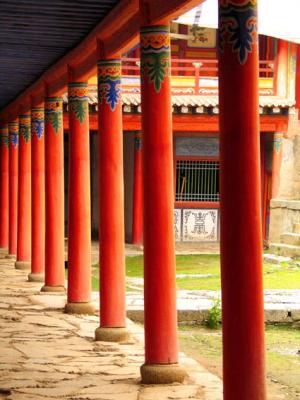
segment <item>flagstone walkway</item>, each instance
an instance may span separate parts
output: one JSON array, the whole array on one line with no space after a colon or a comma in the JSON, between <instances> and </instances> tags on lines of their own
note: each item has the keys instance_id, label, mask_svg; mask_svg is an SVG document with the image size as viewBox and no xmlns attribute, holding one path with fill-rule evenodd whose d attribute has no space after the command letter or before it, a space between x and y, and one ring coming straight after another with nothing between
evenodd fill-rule
<instances>
[{"instance_id":1,"label":"flagstone walkway","mask_svg":"<svg viewBox=\"0 0 300 400\"><path fill-rule=\"evenodd\" d=\"M116 344L94 341L94 332L98 325L98 317L65 315L57 306L61 303L61 296L45 294L39 294L40 284L26 282L27 272L14 270L13 261L0 259L0 399L25 400L54 399L81 400L97 399L102 400L163 400L172 399L181 400L194 399L221 400L221 380L209 372L197 362L181 353L180 360L187 370L188 376L184 384L163 385L153 386L140 384L139 368L144 359L143 338L142 328L129 321L128 326L133 335L131 340L126 343ZM43 302L36 300L42 298Z\"/></svg>"}]
</instances>

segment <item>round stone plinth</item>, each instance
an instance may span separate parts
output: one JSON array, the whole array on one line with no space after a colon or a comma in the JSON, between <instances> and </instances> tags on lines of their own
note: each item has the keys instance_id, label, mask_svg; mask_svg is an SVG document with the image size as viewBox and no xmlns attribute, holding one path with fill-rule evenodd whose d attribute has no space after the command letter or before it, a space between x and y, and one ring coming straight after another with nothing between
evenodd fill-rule
<instances>
[{"instance_id":1,"label":"round stone plinth","mask_svg":"<svg viewBox=\"0 0 300 400\"><path fill-rule=\"evenodd\" d=\"M24 270L32 269L31 268L31 262L29 261L18 261L18 259L15 263L15 269Z\"/></svg>"},{"instance_id":2,"label":"round stone plinth","mask_svg":"<svg viewBox=\"0 0 300 400\"><path fill-rule=\"evenodd\" d=\"M14 254L7 254L6 257L8 259L15 259L16 257L16 255Z\"/></svg>"},{"instance_id":3,"label":"round stone plinth","mask_svg":"<svg viewBox=\"0 0 300 400\"><path fill-rule=\"evenodd\" d=\"M0 251L0 257L1 259L6 258L8 251L8 249L6 248L1 248Z\"/></svg>"},{"instance_id":4,"label":"round stone plinth","mask_svg":"<svg viewBox=\"0 0 300 400\"><path fill-rule=\"evenodd\" d=\"M143 364L140 369L142 379L142 383L147 384L168 384L176 382L182 383L187 375L185 369L178 364Z\"/></svg>"},{"instance_id":5,"label":"round stone plinth","mask_svg":"<svg viewBox=\"0 0 300 400\"><path fill-rule=\"evenodd\" d=\"M60 292L65 293L66 290L64 286L49 286L45 285L41 288L41 292Z\"/></svg>"},{"instance_id":6,"label":"round stone plinth","mask_svg":"<svg viewBox=\"0 0 300 400\"><path fill-rule=\"evenodd\" d=\"M95 315L95 308L91 302L85 302L71 303L67 302L65 306L65 313L72 314Z\"/></svg>"},{"instance_id":7,"label":"round stone plinth","mask_svg":"<svg viewBox=\"0 0 300 400\"><path fill-rule=\"evenodd\" d=\"M31 282L44 282L45 276L44 274L40 273L29 273L28 276L28 281Z\"/></svg>"},{"instance_id":8,"label":"round stone plinth","mask_svg":"<svg viewBox=\"0 0 300 400\"><path fill-rule=\"evenodd\" d=\"M122 327L118 328L106 327L98 327L95 332L95 339L96 341L117 342L123 342L127 340L128 340L129 336L128 330L126 328Z\"/></svg>"}]
</instances>

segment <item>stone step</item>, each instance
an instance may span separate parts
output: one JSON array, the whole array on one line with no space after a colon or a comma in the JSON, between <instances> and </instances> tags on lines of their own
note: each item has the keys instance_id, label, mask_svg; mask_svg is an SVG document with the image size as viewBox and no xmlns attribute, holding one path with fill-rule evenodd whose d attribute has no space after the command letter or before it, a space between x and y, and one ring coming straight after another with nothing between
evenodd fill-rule
<instances>
[{"instance_id":1,"label":"stone step","mask_svg":"<svg viewBox=\"0 0 300 400\"><path fill-rule=\"evenodd\" d=\"M300 223L294 223L293 226L293 232L296 233L300 234Z\"/></svg>"},{"instance_id":2,"label":"stone step","mask_svg":"<svg viewBox=\"0 0 300 400\"><path fill-rule=\"evenodd\" d=\"M285 257L280 255L266 253L264 254L263 255L263 259L266 263L267 262L274 264L279 264L283 262L289 262L293 260L289 257Z\"/></svg>"},{"instance_id":3,"label":"stone step","mask_svg":"<svg viewBox=\"0 0 300 400\"><path fill-rule=\"evenodd\" d=\"M286 244L294 245L296 246L300 246L300 234L298 233L284 233L280 236L281 242L281 243Z\"/></svg>"},{"instance_id":4,"label":"stone step","mask_svg":"<svg viewBox=\"0 0 300 400\"><path fill-rule=\"evenodd\" d=\"M297 246L288 244L276 243L272 243L270 246L270 250L274 253L282 256L291 257L300 257L300 246Z\"/></svg>"}]
</instances>

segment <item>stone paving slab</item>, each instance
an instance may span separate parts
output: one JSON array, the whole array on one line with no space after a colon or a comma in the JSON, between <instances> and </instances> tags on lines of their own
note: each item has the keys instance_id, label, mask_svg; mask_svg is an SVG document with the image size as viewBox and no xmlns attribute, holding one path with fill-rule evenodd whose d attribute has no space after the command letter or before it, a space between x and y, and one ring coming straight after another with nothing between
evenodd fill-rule
<instances>
[{"instance_id":1,"label":"stone paving slab","mask_svg":"<svg viewBox=\"0 0 300 400\"><path fill-rule=\"evenodd\" d=\"M99 326L98 316L76 316L64 314L61 309L65 301L65 296L45 295L39 294L40 284L27 282L27 272L15 270L12 261L0 260L0 399L19 400L59 399L72 400L87 400L91 399L106 400L168 400L172 399L183 400L194 399L221 400L222 385L220 380L195 361L180 353L180 361L188 370L188 377L183 384L163 385L153 386L140 384L140 374L139 369L144 360L143 335L142 327L127 321L132 337L127 343L117 344L94 341L94 331Z\"/></svg>"}]
</instances>

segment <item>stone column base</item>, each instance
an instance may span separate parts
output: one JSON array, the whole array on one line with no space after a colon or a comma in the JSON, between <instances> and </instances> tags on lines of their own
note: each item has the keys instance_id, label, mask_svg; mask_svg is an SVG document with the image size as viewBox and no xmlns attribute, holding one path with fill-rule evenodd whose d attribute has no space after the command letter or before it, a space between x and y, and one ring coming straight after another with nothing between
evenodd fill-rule
<instances>
[{"instance_id":1,"label":"stone column base","mask_svg":"<svg viewBox=\"0 0 300 400\"><path fill-rule=\"evenodd\" d=\"M29 261L18 261L18 259L15 263L15 269L22 270L26 270L31 269L31 262Z\"/></svg>"},{"instance_id":2,"label":"stone column base","mask_svg":"<svg viewBox=\"0 0 300 400\"><path fill-rule=\"evenodd\" d=\"M0 257L1 259L6 258L8 252L8 248L0 248Z\"/></svg>"},{"instance_id":3,"label":"stone column base","mask_svg":"<svg viewBox=\"0 0 300 400\"><path fill-rule=\"evenodd\" d=\"M28 281L31 282L44 282L45 276L43 273L29 273L28 276Z\"/></svg>"},{"instance_id":4,"label":"stone column base","mask_svg":"<svg viewBox=\"0 0 300 400\"><path fill-rule=\"evenodd\" d=\"M94 315L95 313L95 308L91 302L79 302L75 303L67 302L65 306L65 313L74 314Z\"/></svg>"},{"instance_id":5,"label":"stone column base","mask_svg":"<svg viewBox=\"0 0 300 400\"><path fill-rule=\"evenodd\" d=\"M65 293L66 291L65 287L63 286L51 286L45 285L41 288L41 292L58 292Z\"/></svg>"},{"instance_id":6,"label":"stone column base","mask_svg":"<svg viewBox=\"0 0 300 400\"><path fill-rule=\"evenodd\" d=\"M95 339L96 341L117 342L122 342L128 340L129 336L129 334L127 328L123 327L118 328L108 327L101 327L101 326L96 329L95 334Z\"/></svg>"},{"instance_id":7,"label":"stone column base","mask_svg":"<svg viewBox=\"0 0 300 400\"><path fill-rule=\"evenodd\" d=\"M176 382L182 383L187 375L185 369L178 364L143 364L140 369L142 379L142 383L147 384L168 384Z\"/></svg>"},{"instance_id":8,"label":"stone column base","mask_svg":"<svg viewBox=\"0 0 300 400\"><path fill-rule=\"evenodd\" d=\"M7 254L6 257L8 259L16 259L16 255L14 254Z\"/></svg>"}]
</instances>

